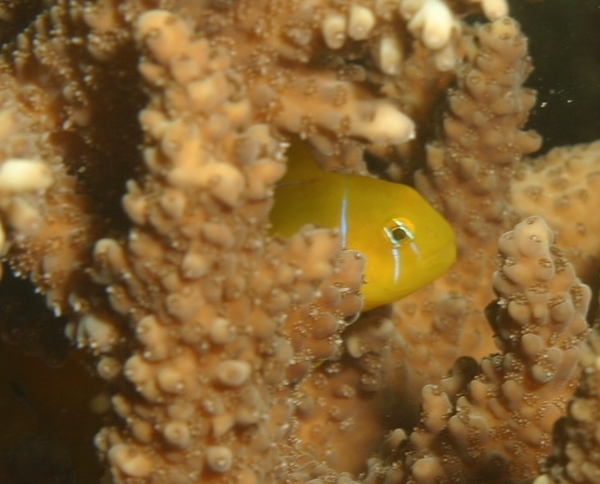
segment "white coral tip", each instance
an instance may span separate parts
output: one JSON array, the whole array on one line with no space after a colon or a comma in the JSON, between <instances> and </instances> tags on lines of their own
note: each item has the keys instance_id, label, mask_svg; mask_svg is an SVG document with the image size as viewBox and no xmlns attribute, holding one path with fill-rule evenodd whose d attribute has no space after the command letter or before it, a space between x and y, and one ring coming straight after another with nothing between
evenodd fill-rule
<instances>
[{"instance_id":1,"label":"white coral tip","mask_svg":"<svg viewBox=\"0 0 600 484\"><path fill-rule=\"evenodd\" d=\"M402 47L398 39L392 36L385 36L380 40L379 55L379 65L381 70L388 75L398 75L400 72L403 56Z\"/></svg>"},{"instance_id":2,"label":"white coral tip","mask_svg":"<svg viewBox=\"0 0 600 484\"><path fill-rule=\"evenodd\" d=\"M436 68L442 72L446 72L451 70L455 67L457 59L456 53L453 44L449 44L444 47L435 53L434 57Z\"/></svg>"},{"instance_id":3,"label":"white coral tip","mask_svg":"<svg viewBox=\"0 0 600 484\"><path fill-rule=\"evenodd\" d=\"M43 162L38 160L16 159L8 159L0 167L0 190L15 193L39 190L48 188L53 182L53 178L49 167Z\"/></svg>"},{"instance_id":4,"label":"white coral tip","mask_svg":"<svg viewBox=\"0 0 600 484\"><path fill-rule=\"evenodd\" d=\"M414 33L420 30L423 43L429 48L435 50L442 48L448 43L451 35L454 22L452 13L447 5L439 0L427 0L409 23L409 29Z\"/></svg>"},{"instance_id":5,"label":"white coral tip","mask_svg":"<svg viewBox=\"0 0 600 484\"><path fill-rule=\"evenodd\" d=\"M364 40L368 37L375 23L375 17L372 11L368 8L357 5L353 5L350 9L348 31L348 35L355 40Z\"/></svg>"},{"instance_id":6,"label":"white coral tip","mask_svg":"<svg viewBox=\"0 0 600 484\"><path fill-rule=\"evenodd\" d=\"M376 108L373 115L369 122L361 124L357 134L365 137L375 144L400 144L415 138L415 126L412 120L396 107L390 104L381 102Z\"/></svg>"},{"instance_id":7,"label":"white coral tip","mask_svg":"<svg viewBox=\"0 0 600 484\"><path fill-rule=\"evenodd\" d=\"M488 20L492 21L502 17L508 15L509 11L508 4L506 0L481 0L481 4L484 14Z\"/></svg>"},{"instance_id":8,"label":"white coral tip","mask_svg":"<svg viewBox=\"0 0 600 484\"><path fill-rule=\"evenodd\" d=\"M343 15L333 14L325 17L322 24L322 31L325 42L330 49L338 49L342 47L345 41L346 35L346 20Z\"/></svg>"}]
</instances>

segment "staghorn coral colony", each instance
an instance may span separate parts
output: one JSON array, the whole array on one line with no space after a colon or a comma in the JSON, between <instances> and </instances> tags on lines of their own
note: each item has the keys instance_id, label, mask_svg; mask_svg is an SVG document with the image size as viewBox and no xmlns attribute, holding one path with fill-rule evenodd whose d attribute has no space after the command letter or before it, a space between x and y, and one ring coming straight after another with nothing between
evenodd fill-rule
<instances>
[{"instance_id":1,"label":"staghorn coral colony","mask_svg":"<svg viewBox=\"0 0 600 484\"><path fill-rule=\"evenodd\" d=\"M585 323L591 292L575 274L589 281L598 269L597 223L590 215L598 182L598 144L557 149L534 161L525 158L541 146L540 136L524 128L536 94L523 86L532 69L526 39L504 0L196 0L50 0L4 2L0 7L4 50L0 68L0 245L4 262L2 338L54 364L66 358L62 333L90 359L107 404L93 444L106 473L81 482L128 483L355 483L599 482L600 476L595 410L598 402L598 334ZM376 164L379 176L414 184L451 223L457 238L457 263L446 275L397 303L361 314L361 289L365 257L341 246L338 232L308 225L287 241L268 235L274 185L284 175L290 136L298 136L313 148L325 169L364 174ZM32 461L53 453L50 444L33 443L0 454L0 477L19 483L19 449ZM81 374L69 384L64 401L93 393L91 375ZM29 291L40 293L54 317L24 312ZM69 463L60 455L51 456L56 482L69 482ZM480 22L465 22L466 15L483 12Z\"/></svg>"}]
</instances>

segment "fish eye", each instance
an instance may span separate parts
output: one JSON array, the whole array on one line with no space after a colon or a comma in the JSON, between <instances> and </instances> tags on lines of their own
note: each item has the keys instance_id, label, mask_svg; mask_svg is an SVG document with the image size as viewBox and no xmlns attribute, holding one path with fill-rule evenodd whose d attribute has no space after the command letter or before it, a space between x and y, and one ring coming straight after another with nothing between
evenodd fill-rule
<instances>
[{"instance_id":1,"label":"fish eye","mask_svg":"<svg viewBox=\"0 0 600 484\"><path fill-rule=\"evenodd\" d=\"M409 221L398 219L392 219L384 228L384 232L394 247L401 247L402 245L411 241L415 238L413 230L411 229L412 225Z\"/></svg>"}]
</instances>

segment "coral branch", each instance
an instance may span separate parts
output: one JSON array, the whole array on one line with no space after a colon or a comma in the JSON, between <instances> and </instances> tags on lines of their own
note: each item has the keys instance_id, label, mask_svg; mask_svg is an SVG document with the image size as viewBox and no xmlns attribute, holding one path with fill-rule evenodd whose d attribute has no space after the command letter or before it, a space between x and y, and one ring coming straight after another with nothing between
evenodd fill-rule
<instances>
[{"instance_id":1,"label":"coral branch","mask_svg":"<svg viewBox=\"0 0 600 484\"><path fill-rule=\"evenodd\" d=\"M572 266L565 260L561 250L552 245L553 235L542 219L533 217L517 225L514 230L503 235L500 240L501 268L494 276L494 288L500 298L488 307L488 319L496 334L496 343L501 353L483 359L478 374L471 380L465 381L464 361L459 361L449 376L438 385L426 385L423 390L423 425L409 437L413 448L409 455L410 482L450 482L457 478L464 482L515 482L536 476L537 462L550 452L552 426L565 409L566 402L578 380L579 345L588 332L585 318L591 291L576 278Z\"/></svg>"}]
</instances>

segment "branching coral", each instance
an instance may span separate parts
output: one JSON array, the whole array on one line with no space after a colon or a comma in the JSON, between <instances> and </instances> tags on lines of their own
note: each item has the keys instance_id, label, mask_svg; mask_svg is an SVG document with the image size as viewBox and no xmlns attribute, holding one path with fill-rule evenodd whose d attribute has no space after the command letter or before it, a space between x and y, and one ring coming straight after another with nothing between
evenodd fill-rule
<instances>
[{"instance_id":1,"label":"branching coral","mask_svg":"<svg viewBox=\"0 0 600 484\"><path fill-rule=\"evenodd\" d=\"M583 359L584 365L580 384L569 406L567 415L557 424L555 432L555 448L553 453L547 460L545 464L545 473L535 480L535 484L596 482L600 474L597 449L598 441L598 423L596 418L598 405L598 354L599 350L598 329L595 325L584 349L587 350Z\"/></svg>"},{"instance_id":2,"label":"branching coral","mask_svg":"<svg viewBox=\"0 0 600 484\"><path fill-rule=\"evenodd\" d=\"M522 87L531 69L526 40L503 0L277 1L273 2L53 0L36 16L18 1L5 6L0 17L9 24L0 71L0 206L2 255L10 272L28 278L54 312L68 322L65 334L92 357L95 370L107 383L113 415L94 441L114 483L287 482L478 482L492 475L500 482L527 481L538 473L538 461L550 453L549 432L576 386L589 294L560 250L551 245L553 229L579 270L590 274L598 257L593 224L572 218L569 213L590 199L598 164L569 151L566 166L559 151L533 163L522 159L540 146L539 136L523 130L536 94ZM407 175L453 225L460 245L457 266L434 284L394 304L360 315L364 256L341 247L337 232L308 226L287 241L271 237L268 232L274 185L285 172L287 138L293 134L305 139L320 153L325 168L367 173L365 161L376 154L392 179ZM447 109L436 140L424 147L423 122L432 122L440 95L447 96ZM497 237L515 228L500 239L501 267L493 283L499 298L488 312L489 329L482 310L491 300ZM462 17L481 8L490 23L468 25ZM420 172L402 161L426 152ZM568 181L579 174L580 189Z\"/></svg>"},{"instance_id":3,"label":"branching coral","mask_svg":"<svg viewBox=\"0 0 600 484\"><path fill-rule=\"evenodd\" d=\"M463 482L515 482L536 474L536 464L549 453L551 431L558 416L564 413L566 403L578 378L579 344L588 332L585 317L590 297L589 288L578 281L571 266L559 249L552 245L553 234L540 218L531 217L500 238L501 269L494 276L494 288L500 298L488 307L488 319L496 334L496 343L501 353L482 359L480 373L469 379L468 362L459 360L449 377L442 380L440 386L428 385L424 387L422 426L411 435L413 450L411 469L415 482L450 482L458 477Z\"/></svg>"}]
</instances>

